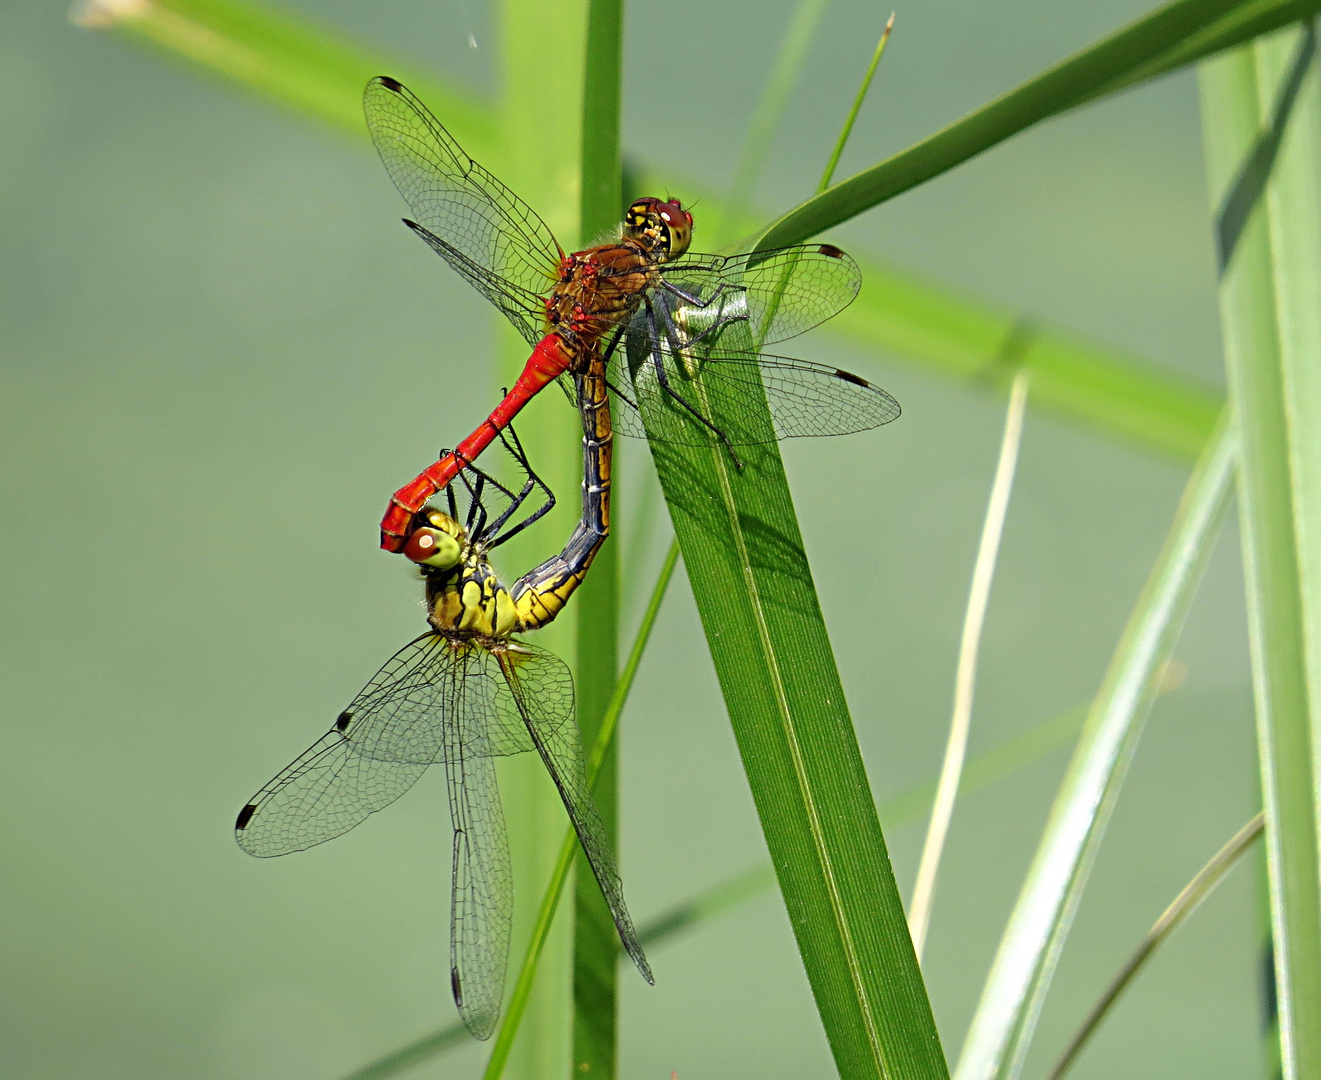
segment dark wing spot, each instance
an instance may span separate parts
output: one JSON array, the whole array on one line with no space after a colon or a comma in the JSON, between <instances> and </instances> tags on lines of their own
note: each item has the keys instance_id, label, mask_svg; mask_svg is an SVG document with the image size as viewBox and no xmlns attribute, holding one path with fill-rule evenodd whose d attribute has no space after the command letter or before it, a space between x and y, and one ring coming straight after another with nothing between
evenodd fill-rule
<instances>
[{"instance_id":1,"label":"dark wing spot","mask_svg":"<svg viewBox=\"0 0 1321 1080\"><path fill-rule=\"evenodd\" d=\"M837 259L845 257L845 253L835 245L823 244L817 248L818 253L824 256Z\"/></svg>"},{"instance_id":2,"label":"dark wing spot","mask_svg":"<svg viewBox=\"0 0 1321 1080\"><path fill-rule=\"evenodd\" d=\"M244 829L251 819L257 808L256 804L248 804L243 807L239 813L236 822L235 828L240 831Z\"/></svg>"},{"instance_id":3,"label":"dark wing spot","mask_svg":"<svg viewBox=\"0 0 1321 1080\"><path fill-rule=\"evenodd\" d=\"M862 378L848 371L837 369L836 376L846 381L860 386L869 388L871 384Z\"/></svg>"},{"instance_id":4,"label":"dark wing spot","mask_svg":"<svg viewBox=\"0 0 1321 1080\"><path fill-rule=\"evenodd\" d=\"M391 77L382 75L377 77L376 81L386 89L396 92L400 92L403 88L401 83Z\"/></svg>"},{"instance_id":5,"label":"dark wing spot","mask_svg":"<svg viewBox=\"0 0 1321 1080\"><path fill-rule=\"evenodd\" d=\"M462 1008L463 1000L460 976L457 968L451 967L451 978L452 992L456 1005Z\"/></svg>"},{"instance_id":6,"label":"dark wing spot","mask_svg":"<svg viewBox=\"0 0 1321 1080\"><path fill-rule=\"evenodd\" d=\"M335 726L338 731L342 732L346 730L352 719L352 714L346 710L337 718Z\"/></svg>"}]
</instances>

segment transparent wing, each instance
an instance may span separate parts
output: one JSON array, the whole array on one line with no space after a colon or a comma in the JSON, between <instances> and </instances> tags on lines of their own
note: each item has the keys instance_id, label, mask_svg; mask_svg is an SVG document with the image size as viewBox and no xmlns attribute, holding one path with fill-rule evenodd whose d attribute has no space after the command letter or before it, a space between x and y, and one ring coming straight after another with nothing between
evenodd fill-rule
<instances>
[{"instance_id":1,"label":"transparent wing","mask_svg":"<svg viewBox=\"0 0 1321 1080\"><path fill-rule=\"evenodd\" d=\"M543 312L527 312L527 297L545 294L557 278L562 252L549 229L531 208L471 158L418 99L397 81L384 76L371 79L364 93L364 108L371 137L394 183L410 207L417 222L439 245L431 244L453 267L491 299L493 290L505 289L506 304L498 304L523 332L522 320L511 315L511 309L535 318ZM483 274L488 285L477 284Z\"/></svg>"},{"instance_id":2,"label":"transparent wing","mask_svg":"<svg viewBox=\"0 0 1321 1080\"><path fill-rule=\"evenodd\" d=\"M413 641L393 656L361 691L328 732L256 794L240 812L236 825L236 839L243 849L258 857L271 857L305 849L343 834L402 795L441 752L441 715L435 687L440 671L450 660L441 638L430 634Z\"/></svg>"},{"instance_id":3,"label":"transparent wing","mask_svg":"<svg viewBox=\"0 0 1321 1080\"><path fill-rule=\"evenodd\" d=\"M573 717L574 706L573 683L568 667L557 656L525 642L513 641L495 653L512 695L499 701L500 707L521 718L544 764L555 783L587 859L608 906L624 949L649 983L655 982L624 902L622 882L609 849L604 826L593 804L587 782L579 732Z\"/></svg>"},{"instance_id":4,"label":"transparent wing","mask_svg":"<svg viewBox=\"0 0 1321 1080\"><path fill-rule=\"evenodd\" d=\"M456 653L455 663L446 669L444 692L448 702L443 751L453 829L451 935L450 943L451 989L465 1027L478 1039L488 1039L497 1024L503 996L513 912L513 891L510 853L496 777L492 722L500 723L494 701L507 694L499 668L489 652L477 645Z\"/></svg>"},{"instance_id":5,"label":"transparent wing","mask_svg":"<svg viewBox=\"0 0 1321 1080\"><path fill-rule=\"evenodd\" d=\"M832 245L814 244L729 256L689 255L660 267L663 284L656 292L652 304L664 306L685 338L715 336L730 323L744 323L753 340L770 343L794 337L838 314L856 298L861 285L861 272L853 258Z\"/></svg>"},{"instance_id":6,"label":"transparent wing","mask_svg":"<svg viewBox=\"0 0 1321 1080\"><path fill-rule=\"evenodd\" d=\"M692 414L697 411L723 433L732 445L751 445L795 437L841 435L867 430L889 423L900 415L900 406L889 393L846 370L802 360L747 351L727 350L708 355L652 348L636 337L627 349L617 349L609 364L608 381L625 407L614 409L615 430L627 435L689 445L718 444L719 436ZM762 411L754 406L764 392L774 426L767 428Z\"/></svg>"},{"instance_id":7,"label":"transparent wing","mask_svg":"<svg viewBox=\"0 0 1321 1080\"><path fill-rule=\"evenodd\" d=\"M541 297L527 290L522 289L469 259L456 249L418 223L405 219L405 223L483 296L505 315L529 344L535 345L544 335L546 329L545 306Z\"/></svg>"},{"instance_id":8,"label":"transparent wing","mask_svg":"<svg viewBox=\"0 0 1321 1080\"><path fill-rule=\"evenodd\" d=\"M330 731L258 793L240 813L235 829L239 845L256 856L274 856L304 849L342 834L404 793L433 762L445 765L454 835L452 857L451 985L463 1021L477 1038L487 1038L495 1026L502 998L512 914L512 882L508 844L496 780L494 758L534 747L525 724L496 707L497 699L509 697L504 675L489 652L477 645L455 645L441 635L427 634L401 649L355 698Z\"/></svg>"}]
</instances>

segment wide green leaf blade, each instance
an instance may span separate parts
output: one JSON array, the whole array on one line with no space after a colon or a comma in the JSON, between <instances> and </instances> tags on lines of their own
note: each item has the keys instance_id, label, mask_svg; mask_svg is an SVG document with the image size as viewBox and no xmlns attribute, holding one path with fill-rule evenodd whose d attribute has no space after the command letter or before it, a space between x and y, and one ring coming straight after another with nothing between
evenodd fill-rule
<instances>
[{"instance_id":1,"label":"wide green leaf blade","mask_svg":"<svg viewBox=\"0 0 1321 1080\"><path fill-rule=\"evenodd\" d=\"M1281 1060L1286 1079L1321 1076L1321 852L1319 846L1321 651L1321 374L1321 91L1315 30L1309 26L1260 41L1203 66L1201 83L1206 153L1221 260L1220 304L1231 395L1243 432L1239 501L1267 841L1267 859Z\"/></svg>"},{"instance_id":2,"label":"wide green leaf blade","mask_svg":"<svg viewBox=\"0 0 1321 1080\"><path fill-rule=\"evenodd\" d=\"M1233 429L1223 423L1190 479L1170 533L1126 627L1086 723L998 949L955 1072L956 1080L1017 1080L1064 943L1141 732L1142 724L1156 690L1154 677L1171 652L1213 544L1227 502L1237 443Z\"/></svg>"},{"instance_id":3,"label":"wide green leaf blade","mask_svg":"<svg viewBox=\"0 0 1321 1080\"><path fill-rule=\"evenodd\" d=\"M773 865L839 1074L846 1078L944 1078L947 1072L803 546L777 445L773 441L742 449L743 467L739 470L722 447L652 442L651 449ZM684 386L713 417L721 413L720 389L697 376ZM763 397L760 407L765 432L774 430ZM744 391L742 409L752 404Z\"/></svg>"}]
</instances>

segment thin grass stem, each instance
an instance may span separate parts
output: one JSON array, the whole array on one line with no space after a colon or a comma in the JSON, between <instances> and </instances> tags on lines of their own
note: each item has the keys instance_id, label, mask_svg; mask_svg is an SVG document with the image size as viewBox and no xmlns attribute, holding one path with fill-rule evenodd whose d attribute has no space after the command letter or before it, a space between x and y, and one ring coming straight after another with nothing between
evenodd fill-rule
<instances>
[{"instance_id":1,"label":"thin grass stem","mask_svg":"<svg viewBox=\"0 0 1321 1080\"><path fill-rule=\"evenodd\" d=\"M584 244L618 229L623 202L620 133L623 10L622 0L588 0L581 124L579 239ZM571 1046L573 1073L610 1078L617 1072L617 965L615 961L616 932L611 914L592 874L585 872L576 875L573 900L572 977L573 1008ZM578 686L578 725L585 744L592 745L614 693L618 668L621 596L618 541L598 551L592 571L579 592L576 612L577 628L576 679ZM596 783L595 800L610 848L616 848L619 791L617 753L606 754ZM617 485L620 470L612 470Z\"/></svg>"},{"instance_id":2,"label":"thin grass stem","mask_svg":"<svg viewBox=\"0 0 1321 1080\"><path fill-rule=\"evenodd\" d=\"M887 44L895 21L896 13L892 12L887 21L870 64L853 102L852 106L817 188L818 194L829 187L835 171Z\"/></svg>"},{"instance_id":3,"label":"thin grass stem","mask_svg":"<svg viewBox=\"0 0 1321 1080\"><path fill-rule=\"evenodd\" d=\"M1211 893L1264 830L1264 812L1259 812L1232 837L1193 878L1167 907L1123 966L1081 1025L1047 1076L1046 1080L1060 1080L1077 1057L1108 1011L1153 953Z\"/></svg>"},{"instance_id":4,"label":"thin grass stem","mask_svg":"<svg viewBox=\"0 0 1321 1080\"><path fill-rule=\"evenodd\" d=\"M916 954L921 959L931 915L937 873L950 826L967 750L980 642L1020 449L1030 373L1021 368L1013 380L999 455L974 568L956 670L954 704L945 755L909 911L909 924Z\"/></svg>"}]
</instances>

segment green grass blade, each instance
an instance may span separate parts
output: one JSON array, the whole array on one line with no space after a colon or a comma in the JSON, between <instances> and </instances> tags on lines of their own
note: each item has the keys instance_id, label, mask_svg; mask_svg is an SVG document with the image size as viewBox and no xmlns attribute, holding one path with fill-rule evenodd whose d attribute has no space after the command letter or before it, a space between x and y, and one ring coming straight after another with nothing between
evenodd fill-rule
<instances>
[{"instance_id":1,"label":"green grass blade","mask_svg":"<svg viewBox=\"0 0 1321 1080\"><path fill-rule=\"evenodd\" d=\"M838 136L836 142L818 185L817 192L825 191L830 185L836 169L882 57L892 32L896 14L892 12L888 18L871 61L857 92L854 101Z\"/></svg>"},{"instance_id":2,"label":"green grass blade","mask_svg":"<svg viewBox=\"0 0 1321 1080\"><path fill-rule=\"evenodd\" d=\"M956 1080L1017 1080L1053 973L1136 744L1154 690L1154 677L1169 655L1209 554L1227 501L1237 441L1232 428L1222 424L1191 477L1169 535L1122 636L1051 811L1044 832L995 957L955 1073Z\"/></svg>"},{"instance_id":3,"label":"green grass blade","mask_svg":"<svg viewBox=\"0 0 1321 1080\"><path fill-rule=\"evenodd\" d=\"M1088 101L1112 94L1178 69L1206 57L1315 14L1316 6L1309 0L1254 0L1235 9L1172 49L1089 96Z\"/></svg>"},{"instance_id":4,"label":"green grass blade","mask_svg":"<svg viewBox=\"0 0 1321 1080\"><path fill-rule=\"evenodd\" d=\"M1321 677L1321 553L1316 538L1321 522L1321 310L1321 96L1315 30L1308 25L1253 44L1203 66L1204 140L1221 254L1221 314L1231 395L1243 432L1240 507L1267 841L1267 861L1283 1075L1290 1080L1321 1075L1321 853L1318 849Z\"/></svg>"},{"instance_id":5,"label":"green grass blade","mask_svg":"<svg viewBox=\"0 0 1321 1080\"><path fill-rule=\"evenodd\" d=\"M951 169L1033 125L1126 85L1146 65L1150 77L1170 70L1163 58L1180 47L1185 61L1241 40L1243 18L1240 10L1252 6L1262 26L1263 0L1175 0L1052 68L923 141L834 186L784 215L768 228L756 246L768 249L802 242ZM1277 0L1281 21L1297 18L1300 5L1294 0ZM1309 14L1321 9L1321 0L1302 6Z\"/></svg>"},{"instance_id":6,"label":"green grass blade","mask_svg":"<svg viewBox=\"0 0 1321 1080\"><path fill-rule=\"evenodd\" d=\"M620 108L622 49L622 0L589 0L582 106L581 194L579 240L582 245L618 227L621 213ZM579 854L574 881L572 1075L586 1080L614 1078L617 1070L617 934L612 918L595 880ZM595 745L615 688L621 599L617 539L603 546L575 599L578 642L576 673L579 725L585 747ZM595 801L613 848L617 851L618 768L615 743L611 742L596 779ZM615 518L620 504L617 498L612 503Z\"/></svg>"},{"instance_id":7,"label":"green grass blade","mask_svg":"<svg viewBox=\"0 0 1321 1080\"><path fill-rule=\"evenodd\" d=\"M777 879L769 863L754 866L676 904L638 926L638 939L648 950L709 919L728 912L773 888ZM1075 739L1086 715L1085 706L1058 715L972 759L965 771L959 794L964 795L983 789L1036 762ZM466 1028L457 1023L426 1036L346 1076L341 1080L385 1080L468 1040ZM927 810L936 787L934 780L887 799L878 806L878 815L886 828L914 820ZM653 595L643 626L652 624L667 576ZM663 575L671 571L678 556L678 546L672 544ZM640 659L641 651L635 643L633 654ZM626 956L620 948L616 957Z\"/></svg>"},{"instance_id":8,"label":"green grass blade","mask_svg":"<svg viewBox=\"0 0 1321 1080\"><path fill-rule=\"evenodd\" d=\"M1211 432L1222 401L1214 389L1046 324L1026 321L1018 313L981 302L878 259L861 258L865 287L857 302L822 329L962 382L1006 383L1020 362L1034 373L1033 404L1112 436L1192 461ZM134 40L144 40L345 131L367 151L360 113L360 94L367 77L384 71L401 76L445 120L469 151L506 179L508 156L497 130L494 115L439 80L408 72L408 65L358 49L311 21L272 13L269 8L242 0L156 0L132 16L104 14L98 25L111 26ZM681 190L688 201L700 196L704 224L725 214L721 201L668 172L651 169L642 174L639 190ZM729 235L747 235L762 222L741 216Z\"/></svg>"},{"instance_id":9,"label":"green grass blade","mask_svg":"<svg viewBox=\"0 0 1321 1080\"><path fill-rule=\"evenodd\" d=\"M1264 813L1259 812L1222 847L1180 892L1156 921L1146 936L1122 967L1083 1022L1045 1080L1061 1080L1115 1002L1159 947L1210 894L1264 830Z\"/></svg>"}]
</instances>

